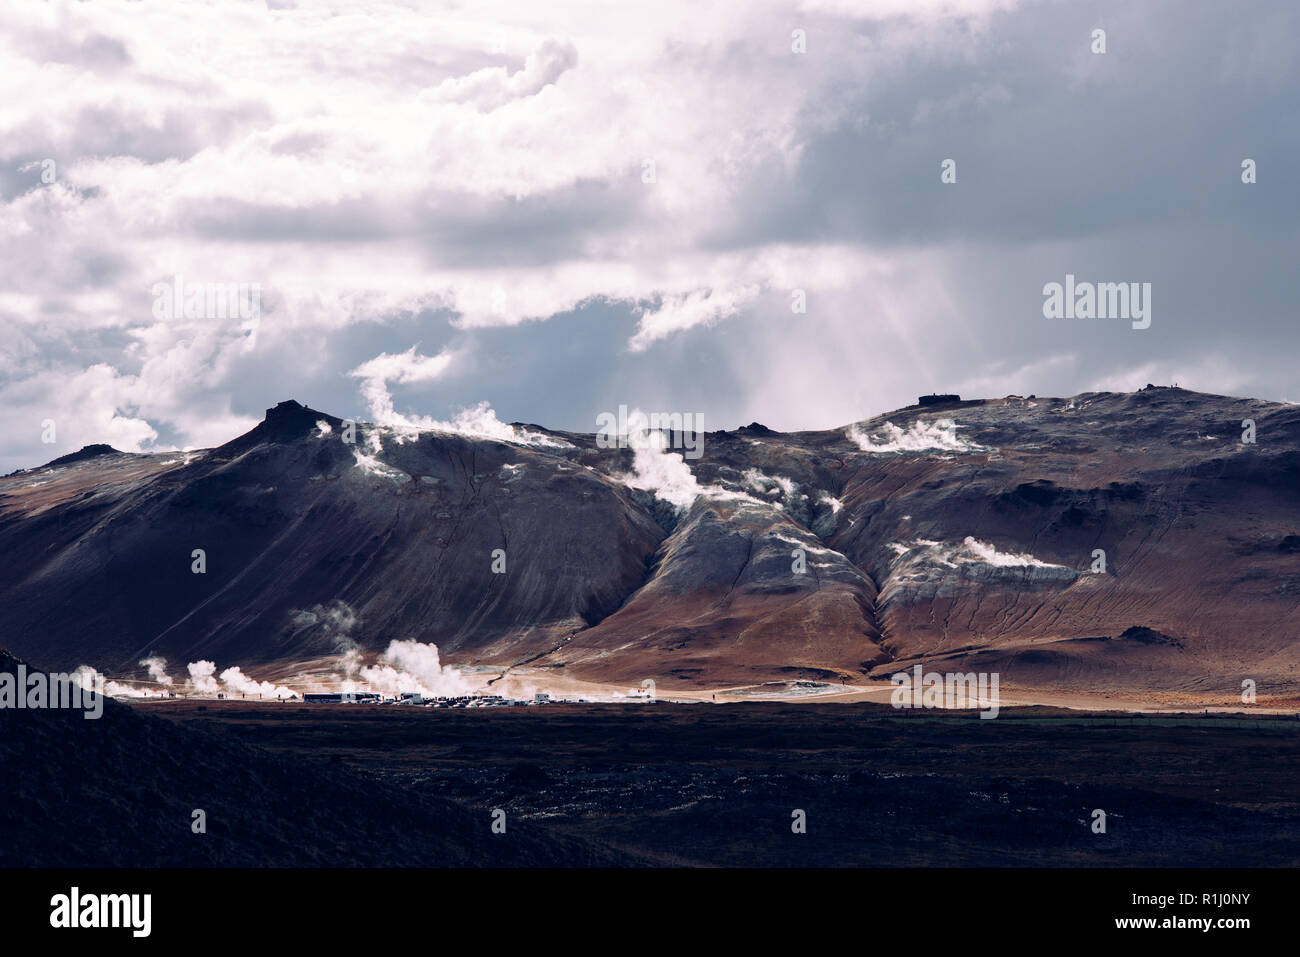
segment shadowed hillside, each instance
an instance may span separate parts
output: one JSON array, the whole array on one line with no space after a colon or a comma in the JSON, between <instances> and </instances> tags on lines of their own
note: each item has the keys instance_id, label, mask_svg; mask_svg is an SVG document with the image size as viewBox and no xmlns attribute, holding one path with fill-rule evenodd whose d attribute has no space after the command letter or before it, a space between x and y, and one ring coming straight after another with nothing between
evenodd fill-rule
<instances>
[{"instance_id":1,"label":"shadowed hillside","mask_svg":"<svg viewBox=\"0 0 1300 957\"><path fill-rule=\"evenodd\" d=\"M631 858L561 835L544 833L521 822L508 823L506 834L492 834L490 817L429 793L385 783L323 758L275 754L242 743L215 726L179 725L108 700L99 719L88 721L80 710L0 710L0 781L4 781L4 799L0 801L0 866L47 867L130 866L592 866L635 863ZM191 831L193 810L206 811L207 833ZM0 649L0 672L15 673L19 662Z\"/></svg>"}]
</instances>

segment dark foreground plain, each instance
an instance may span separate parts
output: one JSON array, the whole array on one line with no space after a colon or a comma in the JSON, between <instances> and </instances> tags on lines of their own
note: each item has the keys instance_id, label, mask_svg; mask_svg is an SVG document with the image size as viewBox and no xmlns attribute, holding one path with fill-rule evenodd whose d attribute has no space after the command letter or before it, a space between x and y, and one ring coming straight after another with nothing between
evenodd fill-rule
<instances>
[{"instance_id":1,"label":"dark foreground plain","mask_svg":"<svg viewBox=\"0 0 1300 957\"><path fill-rule=\"evenodd\" d=\"M134 703L129 710L159 738L176 731L210 743L180 760L235 762L246 752L262 764L181 801L218 806L205 839L189 834L188 813L176 826L184 859L171 860L148 834L117 845L127 864L220 862L226 843L259 864L621 864L759 866L1294 866L1300 859L1300 719L1274 716L1131 717L1035 709L1012 710L989 722L958 714L907 714L870 704L564 705L509 709L438 710L394 707L172 701ZM96 838L78 826L76 815L95 813L69 795L51 819L82 835L80 850L98 864ZM178 757L154 755L145 747L129 757L141 770ZM506 834L491 833L493 809L505 811ZM168 797L168 775L154 773L160 801ZM791 831L796 809L806 815L806 834ZM1107 814L1104 835L1091 829L1098 808ZM259 780L263 765L277 769L275 781ZM269 835L249 850L248 830ZM126 775L128 765L100 773Z\"/></svg>"}]
</instances>

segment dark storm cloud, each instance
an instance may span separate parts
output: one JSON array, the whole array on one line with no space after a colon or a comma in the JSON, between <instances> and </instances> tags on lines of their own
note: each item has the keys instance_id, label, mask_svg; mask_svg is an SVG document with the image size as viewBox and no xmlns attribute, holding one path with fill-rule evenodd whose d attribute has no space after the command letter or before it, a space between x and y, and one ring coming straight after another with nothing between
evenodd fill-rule
<instances>
[{"instance_id":1,"label":"dark storm cloud","mask_svg":"<svg viewBox=\"0 0 1300 957\"><path fill-rule=\"evenodd\" d=\"M1087 12L1070 6L1030 7L994 17L985 33L971 39L972 55L941 64L920 58L854 92L838 126L809 138L800 165L788 175L772 162L737 204L738 217L710 237L716 249L771 241L850 240L878 244L943 242L958 239L1017 243L1080 238L1162 226L1245 224L1272 234L1292 232L1300 211L1300 181L1286 173L1300 145L1295 53L1266 43L1269 36L1300 36L1300 6L1256 4L1246 17L1222 5L1162 3L1134 7L1115 3ZM1242 190L1241 161L1248 156L1258 162L1261 189ZM1106 54L1089 52L1091 29L1109 26ZM940 163L949 157L956 161L957 183L946 189L940 182Z\"/></svg>"}]
</instances>

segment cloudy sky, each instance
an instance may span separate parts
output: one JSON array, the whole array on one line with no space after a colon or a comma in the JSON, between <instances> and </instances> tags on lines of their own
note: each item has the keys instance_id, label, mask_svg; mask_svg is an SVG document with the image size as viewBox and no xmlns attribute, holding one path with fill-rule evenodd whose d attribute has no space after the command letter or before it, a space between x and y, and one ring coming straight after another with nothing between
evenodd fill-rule
<instances>
[{"instance_id":1,"label":"cloudy sky","mask_svg":"<svg viewBox=\"0 0 1300 957\"><path fill-rule=\"evenodd\" d=\"M289 397L344 417L432 422L473 414L594 432L598 413L625 405L702 414L709 429L759 422L781 429L834 427L910 403L920 393L1063 395L1171 382L1206 391L1299 401L1300 203L1300 4L1279 2L1034 2L1030 0L746 0L734 3L483 0L461 3L21 1L0 6L0 362L0 471L34 465L94 441L134 450L217 445L254 425L268 406ZM1151 324L1044 318L1043 285L1078 280L1152 283ZM185 290L237 282L258 293L257 317L160 310L160 290L180 278ZM956 183L940 182L943 160L955 161ZM1241 182L1245 158L1255 160L1257 183ZM1094 53L1093 30L1105 29L1105 54Z\"/></svg>"}]
</instances>

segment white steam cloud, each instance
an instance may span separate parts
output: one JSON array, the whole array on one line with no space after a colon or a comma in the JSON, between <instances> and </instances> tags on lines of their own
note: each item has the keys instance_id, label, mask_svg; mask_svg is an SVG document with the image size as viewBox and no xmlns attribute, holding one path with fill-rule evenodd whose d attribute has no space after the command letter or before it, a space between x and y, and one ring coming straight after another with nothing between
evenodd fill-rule
<instances>
[{"instance_id":1,"label":"white steam cloud","mask_svg":"<svg viewBox=\"0 0 1300 957\"><path fill-rule=\"evenodd\" d=\"M667 451L668 437L660 430L651 430L648 425L649 419L639 410L634 410L628 415L629 429L626 443L634 450L633 472L614 478L630 487L646 490L682 511L688 510L701 495L716 499L759 504L759 500L744 493L731 491L719 486L699 484L681 453ZM632 423L645 423L639 428L632 428Z\"/></svg>"},{"instance_id":2,"label":"white steam cloud","mask_svg":"<svg viewBox=\"0 0 1300 957\"><path fill-rule=\"evenodd\" d=\"M355 683L361 664L361 649L351 635L359 623L359 618L349 604L341 600L336 599L326 604L318 604L309 609L291 611L293 625L300 627L309 627L320 625L323 629L324 639L332 645L337 655L337 665L341 672L337 677L344 692L356 690Z\"/></svg>"},{"instance_id":3,"label":"white steam cloud","mask_svg":"<svg viewBox=\"0 0 1300 957\"><path fill-rule=\"evenodd\" d=\"M414 692L427 697L448 697L474 694L475 686L456 668L442 665L437 646L412 640L392 641L374 665L363 665L362 652L352 635L360 621L348 603L336 601L291 613L293 622L300 627L323 625L325 637L337 650L333 683L343 692L371 690L388 696ZM300 694L294 688L269 681L259 681L245 674L240 666L230 666L217 674L217 664L207 659L187 663L186 694L208 696L220 693L263 699L290 699ZM105 680L104 693L112 697L160 697L170 693ZM140 660L154 682L170 690L175 684L161 655ZM81 665L69 677L86 690L95 690L95 681L103 675L90 665ZM309 689L329 690L315 680L308 682Z\"/></svg>"},{"instance_id":4,"label":"white steam cloud","mask_svg":"<svg viewBox=\"0 0 1300 957\"><path fill-rule=\"evenodd\" d=\"M906 429L902 429L889 422L885 423L878 436L873 436L855 424L847 429L846 434L862 451L880 454L934 451L971 452L988 451L984 447L957 436L958 427L952 419L940 419L933 422L917 419Z\"/></svg>"},{"instance_id":5,"label":"white steam cloud","mask_svg":"<svg viewBox=\"0 0 1300 957\"><path fill-rule=\"evenodd\" d=\"M196 693L215 693L219 691L219 686L217 681L213 676L216 670L215 662L204 660L188 663L187 668L190 677L187 681L187 686Z\"/></svg>"},{"instance_id":6,"label":"white steam cloud","mask_svg":"<svg viewBox=\"0 0 1300 957\"><path fill-rule=\"evenodd\" d=\"M105 680L103 686L103 693L109 697L120 698L129 698L152 697L157 693L109 680ZM77 667L69 676L72 682L78 685L84 690L98 693L99 689L96 686L96 679L104 680L102 675L97 669L84 664Z\"/></svg>"},{"instance_id":7,"label":"white steam cloud","mask_svg":"<svg viewBox=\"0 0 1300 957\"><path fill-rule=\"evenodd\" d=\"M770 476L755 468L749 468L743 474L746 486L770 499L779 499L787 504L792 506L796 504L797 490L797 485L792 479L782 476Z\"/></svg>"},{"instance_id":8,"label":"white steam cloud","mask_svg":"<svg viewBox=\"0 0 1300 957\"><path fill-rule=\"evenodd\" d=\"M258 682L244 675L238 665L227 669L221 673L220 678L230 692L262 698L291 698L295 696L295 692L284 686L278 686L270 682Z\"/></svg>"},{"instance_id":9,"label":"white steam cloud","mask_svg":"<svg viewBox=\"0 0 1300 957\"><path fill-rule=\"evenodd\" d=\"M140 660L139 664L147 669L151 679L163 687L172 687L173 679L167 674L166 660L159 656L154 656Z\"/></svg>"},{"instance_id":10,"label":"white steam cloud","mask_svg":"<svg viewBox=\"0 0 1300 957\"><path fill-rule=\"evenodd\" d=\"M963 566L984 566L990 568L1013 568L1039 571L1035 577L1059 577L1072 580L1078 573L1073 568L1040 560L1029 554L1012 551L998 551L996 547L967 535L960 546L923 539L911 542L893 542L889 546L897 556L893 564L907 568L926 566L956 569Z\"/></svg>"},{"instance_id":11,"label":"white steam cloud","mask_svg":"<svg viewBox=\"0 0 1300 957\"><path fill-rule=\"evenodd\" d=\"M426 382L441 376L451 365L455 357L453 352L445 350L436 356L418 355L414 346L404 353L394 354L383 353L353 369L348 375L363 379L361 391L375 423L393 430L399 443L409 440L421 431L442 431L543 448L573 448L567 442L501 422L487 401L461 411L450 421L440 421L427 416L408 416L396 411L388 383ZM358 453L358 465L371 469L378 463L364 461Z\"/></svg>"},{"instance_id":12,"label":"white steam cloud","mask_svg":"<svg viewBox=\"0 0 1300 957\"><path fill-rule=\"evenodd\" d=\"M361 648L353 636L361 620L346 602L335 600L327 604L293 612L293 624L304 627L323 626L325 637L337 651L334 680L339 691L347 692L369 690L384 694L418 693L427 697L446 697L471 694L474 689L458 670L441 664L437 646L412 640L393 640L374 665L363 665Z\"/></svg>"},{"instance_id":13,"label":"white steam cloud","mask_svg":"<svg viewBox=\"0 0 1300 957\"><path fill-rule=\"evenodd\" d=\"M356 466L368 474L391 480L399 483L412 482L412 476L405 472L380 461L376 456L364 454L359 448L353 448Z\"/></svg>"},{"instance_id":14,"label":"white steam cloud","mask_svg":"<svg viewBox=\"0 0 1300 957\"><path fill-rule=\"evenodd\" d=\"M571 444L549 436L509 425L500 421L488 402L484 401L471 408L462 410L449 422L425 419L428 424L421 427L537 447L559 449L574 448Z\"/></svg>"},{"instance_id":15,"label":"white steam cloud","mask_svg":"<svg viewBox=\"0 0 1300 957\"><path fill-rule=\"evenodd\" d=\"M413 345L408 351L398 354L383 353L353 369L348 375L363 379L361 391L370 408L374 421L380 424L408 428L417 428L417 423L396 412L388 385L390 382L399 383L425 382L437 378L451 365L453 355L446 351L431 357L418 355Z\"/></svg>"},{"instance_id":16,"label":"white steam cloud","mask_svg":"<svg viewBox=\"0 0 1300 957\"><path fill-rule=\"evenodd\" d=\"M431 697L446 697L470 694L474 689L458 670L441 664L437 646L431 643L425 644L412 640L401 641L393 640L380 658L378 664L360 668L360 677L376 691L389 694L416 693Z\"/></svg>"}]
</instances>

